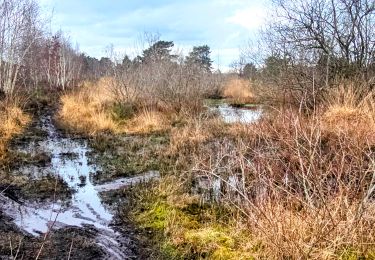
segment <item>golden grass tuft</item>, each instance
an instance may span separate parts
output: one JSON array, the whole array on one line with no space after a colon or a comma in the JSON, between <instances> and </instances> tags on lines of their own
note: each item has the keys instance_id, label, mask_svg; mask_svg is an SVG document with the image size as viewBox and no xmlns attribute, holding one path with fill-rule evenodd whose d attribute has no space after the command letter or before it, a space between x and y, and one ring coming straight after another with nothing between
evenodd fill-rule
<instances>
[{"instance_id":1,"label":"golden grass tuft","mask_svg":"<svg viewBox=\"0 0 375 260\"><path fill-rule=\"evenodd\" d=\"M131 133L146 133L156 131L160 131L168 129L169 125L168 120L165 115L160 112L145 108L141 112L136 114L134 118L133 118L126 124L125 129L126 127L126 132Z\"/></svg>"},{"instance_id":2,"label":"golden grass tuft","mask_svg":"<svg viewBox=\"0 0 375 260\"><path fill-rule=\"evenodd\" d=\"M19 106L15 104L1 103L0 106L0 160L2 160L6 154L7 146L12 137L16 135L21 133L23 128L32 120L29 115L25 114Z\"/></svg>"},{"instance_id":3,"label":"golden grass tuft","mask_svg":"<svg viewBox=\"0 0 375 260\"><path fill-rule=\"evenodd\" d=\"M89 82L85 82L82 87L61 97L62 106L58 114L58 118L62 126L72 130L91 135L106 131L114 133L146 133L156 131L167 130L170 124L167 116L155 109L138 107L139 111L135 111L129 112L129 117L123 118L117 116L114 110L115 105L121 110L121 103L118 103L116 92L113 88L114 85L111 78L101 78L97 83Z\"/></svg>"},{"instance_id":4,"label":"golden grass tuft","mask_svg":"<svg viewBox=\"0 0 375 260\"><path fill-rule=\"evenodd\" d=\"M173 128L171 132L170 153L181 153L184 151L192 152L197 150L200 145L211 139L215 136L219 136L225 129L223 126L223 121L219 118L197 118L188 120L184 126L182 127Z\"/></svg>"},{"instance_id":5,"label":"golden grass tuft","mask_svg":"<svg viewBox=\"0 0 375 260\"><path fill-rule=\"evenodd\" d=\"M330 91L327 95L326 100L327 104L322 115L322 122L324 130L338 134L348 134L354 137L369 137L373 135L373 130L375 127L375 94L372 90L368 92L356 90L361 88L356 88L354 84L350 84L348 85L343 85Z\"/></svg>"},{"instance_id":6,"label":"golden grass tuft","mask_svg":"<svg viewBox=\"0 0 375 260\"><path fill-rule=\"evenodd\" d=\"M246 80L242 79L230 79L225 85L223 92L223 96L226 98L232 99L234 101L232 102L241 103L250 103L254 101L254 95L252 91L251 90L250 82Z\"/></svg>"},{"instance_id":7,"label":"golden grass tuft","mask_svg":"<svg viewBox=\"0 0 375 260\"><path fill-rule=\"evenodd\" d=\"M95 98L98 95L90 96L86 96L86 91L78 91L73 93L67 94L61 97L62 107L58 114L59 119L65 127L81 132L87 133L91 135L103 131L119 132L119 127L118 123L114 121L111 117L110 113L107 112L105 108L105 103ZM92 90L94 94L96 89L92 89Z\"/></svg>"}]
</instances>

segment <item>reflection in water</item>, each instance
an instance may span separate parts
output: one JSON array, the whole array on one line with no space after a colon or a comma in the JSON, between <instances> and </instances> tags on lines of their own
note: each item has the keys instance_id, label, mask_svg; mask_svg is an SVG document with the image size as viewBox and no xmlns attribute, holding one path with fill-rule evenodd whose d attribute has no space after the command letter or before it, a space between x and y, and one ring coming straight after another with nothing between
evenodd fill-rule
<instances>
[{"instance_id":1,"label":"reflection in water","mask_svg":"<svg viewBox=\"0 0 375 260\"><path fill-rule=\"evenodd\" d=\"M118 180L112 183L95 186L90 179L90 173L94 173L99 170L97 166L89 164L87 155L91 151L85 140L66 138L61 136L57 131L52 122L51 117L47 116L42 118L40 122L40 128L49 134L43 141L29 143L26 147L20 148L26 152L32 154L43 152L50 154L52 158L51 164L46 167L41 167L31 166L20 168L21 174L27 174L34 173L30 176L40 177L40 173L50 172L57 175L65 181L71 189L77 191L72 195L72 200L68 203L60 201L39 203L26 203L22 205L6 198L0 196L0 200L5 204L5 213L12 217L17 225L23 230L34 235L39 235L48 231L51 226L55 229L71 226L83 227L89 225L96 227L99 231L98 244L103 246L113 256L118 259L124 258L119 240L120 235L109 226L114 216L110 210L103 205L99 196L99 192L122 188L120 187L160 177L158 172L149 172L144 175L131 178L123 179ZM107 246L110 241L112 241L111 249Z\"/></svg>"},{"instance_id":2,"label":"reflection in water","mask_svg":"<svg viewBox=\"0 0 375 260\"><path fill-rule=\"evenodd\" d=\"M262 111L258 109L257 109L235 108L230 106L227 104L220 104L219 106L212 108L210 108L214 111L218 111L226 123L237 123L235 122L244 123L252 123L260 119L261 115L262 115Z\"/></svg>"},{"instance_id":3,"label":"reflection in water","mask_svg":"<svg viewBox=\"0 0 375 260\"><path fill-rule=\"evenodd\" d=\"M52 123L50 116L42 119L41 128L48 133L48 137L44 140L37 143L31 143L24 150L32 154L36 154L42 151L52 155L51 163L45 171L51 172L62 178L68 185L72 189L76 190L68 208L62 202L48 203L45 205L38 204L34 205L20 206L18 211L23 214L13 213L16 223L24 230L32 234L45 233L48 229L49 225L54 222L54 228L60 228L67 225L77 226L81 226L85 224L91 224L98 228L106 228L112 220L113 216L111 212L102 205L98 192L90 180L89 175L97 170L96 166L88 163L87 153L90 151L86 141L82 140L75 140L68 138L61 137L57 132ZM82 179L86 180L85 185L82 185ZM32 170L36 170L34 165Z\"/></svg>"}]
</instances>

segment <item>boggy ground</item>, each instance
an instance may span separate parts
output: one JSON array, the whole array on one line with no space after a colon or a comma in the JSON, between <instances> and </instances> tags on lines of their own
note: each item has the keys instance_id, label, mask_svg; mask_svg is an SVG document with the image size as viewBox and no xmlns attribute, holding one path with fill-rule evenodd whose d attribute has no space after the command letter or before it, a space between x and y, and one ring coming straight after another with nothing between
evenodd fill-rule
<instances>
[{"instance_id":1,"label":"boggy ground","mask_svg":"<svg viewBox=\"0 0 375 260\"><path fill-rule=\"evenodd\" d=\"M328 100L310 114L299 111L293 107L269 112L254 124L227 124L207 110L195 115L163 114L164 121L161 125L150 115L161 113L157 110L145 112L141 108L128 118L118 117L113 102L93 102L86 98L87 106L82 106L81 97L74 92L65 96L56 119L59 125L76 137L86 136L92 149L86 154L92 163L101 167L92 175L92 183L99 184L151 170L159 171L161 176L159 181L128 186L102 194L100 199L116 211L116 215L111 225L122 232L121 238L129 238L128 248L134 248L132 257L142 259L368 259L374 259L374 236L364 230L371 230L374 225L373 213L374 167L374 96L372 92L365 96L356 94L351 87L346 86L326 96ZM101 233L85 226L82 230L89 233L79 233L86 245L92 246L88 251L92 258L104 258L97 246ZM57 232L50 236L44 248L53 247L60 239L50 240ZM68 248L70 231L69 237L60 248ZM10 255L16 251L9 248L5 255ZM83 129L79 121L86 121ZM29 239L31 244L35 239L26 237L25 241ZM72 119L73 111L79 111ZM35 163L44 164L38 160L34 158ZM13 197L18 198L15 191Z\"/></svg>"},{"instance_id":2,"label":"boggy ground","mask_svg":"<svg viewBox=\"0 0 375 260\"><path fill-rule=\"evenodd\" d=\"M115 100L96 99L86 90L65 95L59 117L66 129L82 132L91 137L93 147L100 151L97 155L105 170L96 177L100 181L147 170L159 170L162 178L157 182L120 189L107 199L118 207L119 219L130 219L140 227L153 246L153 259L374 259L374 236L365 231L373 229L374 153L374 91L358 93L352 85L344 85L326 93L323 100L313 111L306 107L294 107L293 104L267 111L259 121L250 125L241 123L227 124L204 108L198 113L184 113L147 106L147 118L144 107L139 107L126 117L118 116L120 110ZM163 125L153 115L162 113Z\"/></svg>"},{"instance_id":3,"label":"boggy ground","mask_svg":"<svg viewBox=\"0 0 375 260\"><path fill-rule=\"evenodd\" d=\"M51 158L49 154L43 153L31 154L26 151L20 151L19 148L32 142L43 140L47 133L38 127L38 118L45 113L51 113L54 108L46 106L46 102L40 102L33 104L26 109L32 116L32 120L26 129L12 140L5 158L1 164L1 199L2 205L7 205L7 201L12 201L16 205L21 206L33 202L47 201L53 198L65 200L70 198L73 192L64 181L50 173L38 178L34 176L40 168L47 166L51 162ZM43 236L35 237L29 234L25 233L14 223L12 218L6 215L2 210L0 217L0 231L1 235L0 248L0 253L1 259L35 259L39 254L39 259L66 259L70 253L72 259L93 259L98 258L104 253L94 243L95 232L93 230L70 227L56 231L51 233L48 239L44 240ZM35 172L28 172L28 174L18 170L24 167L34 167ZM69 248L74 240L74 247Z\"/></svg>"},{"instance_id":4,"label":"boggy ground","mask_svg":"<svg viewBox=\"0 0 375 260\"><path fill-rule=\"evenodd\" d=\"M68 208L72 197L76 194L76 190L69 186L65 180L48 170L53 159L51 154L45 151L37 152L27 150L28 145L45 141L49 133L41 127L40 118L53 115L56 110L55 106L47 105L47 102L40 102L29 107L29 114L33 115L32 120L26 129L20 134L12 139L5 158L1 165L1 174L3 178L1 184L1 202L3 209L0 218L0 232L1 236L0 247L0 259L36 259L122 259L147 259L151 253L148 244L137 238L139 232L128 219L115 217L111 222L112 229L118 235L114 238L112 232L98 229L91 225L85 225L81 227L69 226L53 230L36 237L24 232L15 224L13 219L6 214L9 210L9 205L22 209L24 206L39 205L53 201L62 201ZM88 154L92 164L96 164L96 160L103 159L103 172L111 169L106 156L96 156L96 150L101 155L101 149L95 149ZM112 193L107 193L103 198L112 205L111 209L115 209ZM69 137L67 133L59 129L59 134L65 138L82 139L82 136L76 135ZM74 160L77 155L69 152L60 156L69 160ZM111 239L117 240L118 248L111 248L112 244ZM96 174L98 181L110 180L110 177L103 178ZM120 174L109 171L108 176L116 177ZM143 172L140 168L138 172Z\"/></svg>"},{"instance_id":5,"label":"boggy ground","mask_svg":"<svg viewBox=\"0 0 375 260\"><path fill-rule=\"evenodd\" d=\"M209 193L213 190L209 183L205 188L195 184L190 172L195 163L195 156L200 148L215 142L216 138L221 138L229 133L231 127L207 109L203 109L201 115L192 116L170 111L163 111L162 122L153 119L161 112L154 108L146 113L141 107L128 116L119 116L119 111L125 112L114 100L97 99L96 91L101 91L100 84L87 93L87 88L65 95L62 99L62 108L58 114L58 119L62 126L69 131L83 134L89 137L91 146L96 150L94 158L103 168L93 178L98 183L151 170L159 171L162 177L159 181L120 189L106 195L106 201L118 208L118 219L129 219L143 230L139 235L142 241L147 241L151 246L151 259L249 259L261 247L258 241L250 245L245 226L236 225L235 213L224 205L202 200L200 192L191 191L193 188ZM234 129L231 135L236 135ZM203 176L203 180L210 181Z\"/></svg>"}]
</instances>

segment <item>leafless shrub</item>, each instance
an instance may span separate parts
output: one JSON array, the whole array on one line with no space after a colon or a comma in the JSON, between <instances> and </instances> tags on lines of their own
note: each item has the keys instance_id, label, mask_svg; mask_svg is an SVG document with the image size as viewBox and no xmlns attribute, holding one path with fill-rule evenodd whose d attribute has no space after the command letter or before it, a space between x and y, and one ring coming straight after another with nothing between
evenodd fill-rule
<instances>
[{"instance_id":1,"label":"leafless shrub","mask_svg":"<svg viewBox=\"0 0 375 260\"><path fill-rule=\"evenodd\" d=\"M363 0L358 1L346 0L326 0L310 1L274 0L273 8L267 26L261 33L263 46L259 48L253 44L245 48L239 61L241 73L246 65L257 64L257 70L252 78L272 87L272 92L278 93L277 97L285 102L293 103L298 106L301 102L306 109L313 108L320 102L321 98L328 89L334 87L343 80L350 80L362 82L372 89L374 85L375 34L373 29L375 22L375 5L373 1ZM263 62L259 63L258 52L263 53Z\"/></svg>"},{"instance_id":2,"label":"leafless shrub","mask_svg":"<svg viewBox=\"0 0 375 260\"><path fill-rule=\"evenodd\" d=\"M346 128L335 131L326 127L324 119L320 113L308 117L292 109L273 113L273 118L265 118L251 127L239 124L230 126L225 130L219 127L202 128L201 133L206 135L203 141L188 149L183 161L195 161L195 167L189 170L190 178L198 178L203 175L212 181L218 179L221 183L218 191L221 203L239 211L252 234L261 240L264 248L260 254L277 259L286 258L294 259L309 258L339 257L346 252L354 251L356 255L367 255L375 246L375 239L365 231L373 228L375 224L373 217L374 179L375 165L373 148L375 135L370 131L366 131L367 121L357 125L356 133ZM179 141L180 145L184 146L191 143L184 139ZM182 154L184 150L181 146L178 150Z\"/></svg>"},{"instance_id":3,"label":"leafless shrub","mask_svg":"<svg viewBox=\"0 0 375 260\"><path fill-rule=\"evenodd\" d=\"M127 65L121 64L116 66L113 79L112 86L114 92L122 103L136 103L177 112L199 112L202 108L204 97L210 93L211 89L215 89L220 83L220 75L213 74L202 70L192 64L186 64L182 61L171 61L167 60L147 63L135 63Z\"/></svg>"}]
</instances>

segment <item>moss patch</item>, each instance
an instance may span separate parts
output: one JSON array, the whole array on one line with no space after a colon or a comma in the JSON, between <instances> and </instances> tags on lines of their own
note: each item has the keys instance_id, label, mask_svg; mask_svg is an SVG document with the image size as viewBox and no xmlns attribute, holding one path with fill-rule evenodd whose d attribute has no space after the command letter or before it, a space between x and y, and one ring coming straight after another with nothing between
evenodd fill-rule
<instances>
[{"instance_id":1,"label":"moss patch","mask_svg":"<svg viewBox=\"0 0 375 260\"><path fill-rule=\"evenodd\" d=\"M200 206L196 198L191 197L181 194L175 194L169 189L174 185L170 185L169 181L166 177L159 185L147 185L131 189L124 191L127 196L132 196L131 203L122 209L127 212L131 208L130 217L141 227L148 233L155 246L161 253L163 259L253 259L254 250L252 248L244 247L242 241L251 239L248 233L236 232L236 229L231 222L227 221L225 217L221 220L217 219L217 212L226 212L215 208L218 206Z\"/></svg>"}]
</instances>

